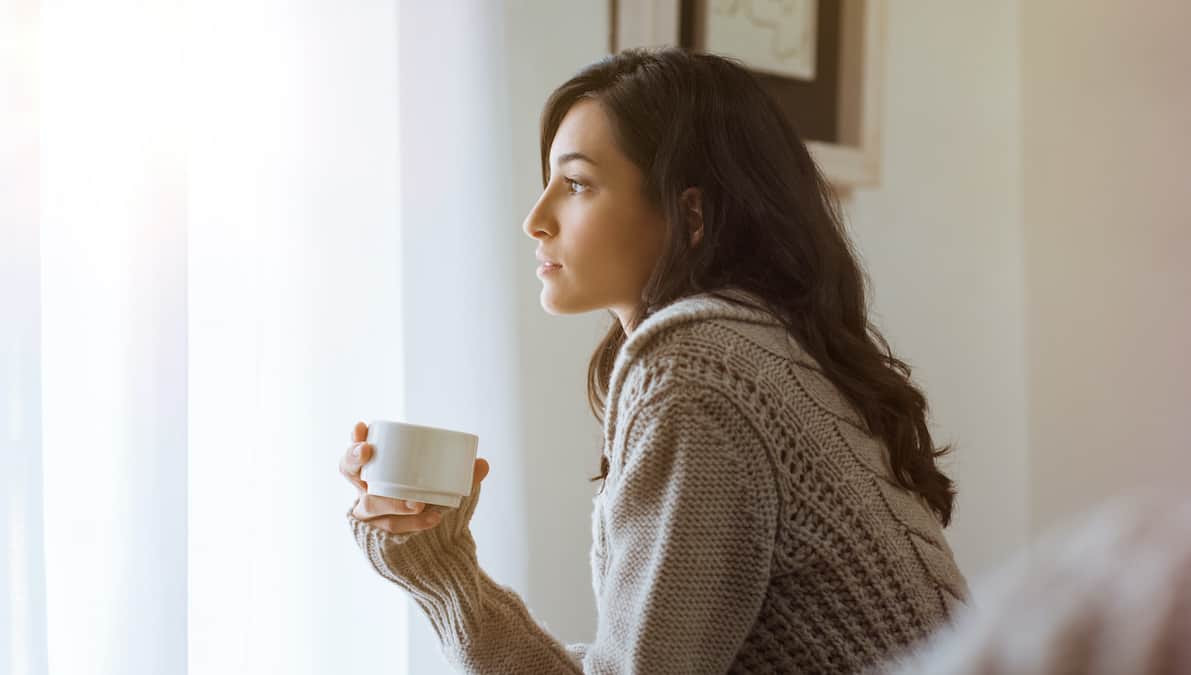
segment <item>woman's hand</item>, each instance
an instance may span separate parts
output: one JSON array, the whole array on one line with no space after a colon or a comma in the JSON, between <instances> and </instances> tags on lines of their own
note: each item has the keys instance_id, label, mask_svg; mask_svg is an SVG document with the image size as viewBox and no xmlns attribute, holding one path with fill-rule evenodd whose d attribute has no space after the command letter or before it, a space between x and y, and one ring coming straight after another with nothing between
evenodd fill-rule
<instances>
[{"instance_id":1,"label":"woman's hand","mask_svg":"<svg viewBox=\"0 0 1191 675\"><path fill-rule=\"evenodd\" d=\"M410 533L430 529L438 525L442 518L441 507L433 506L427 508L424 503L404 501L366 493L367 486L360 476L361 468L372 456L372 446L364 442L367 437L367 424L358 421L352 432L353 443L348 448L340 462L340 472L357 487L359 499L352 513L355 518L368 522L372 526L394 534ZM477 457L473 473L472 495L489 472L489 462Z\"/></svg>"}]
</instances>

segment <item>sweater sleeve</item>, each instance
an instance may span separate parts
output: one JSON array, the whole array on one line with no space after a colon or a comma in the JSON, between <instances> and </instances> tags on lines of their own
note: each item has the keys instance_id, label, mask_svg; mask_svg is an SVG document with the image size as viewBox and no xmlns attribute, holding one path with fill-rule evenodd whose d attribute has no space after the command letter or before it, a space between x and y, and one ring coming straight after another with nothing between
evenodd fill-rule
<instances>
[{"instance_id":1,"label":"sweater sleeve","mask_svg":"<svg viewBox=\"0 0 1191 675\"><path fill-rule=\"evenodd\" d=\"M563 646L537 623L515 591L494 582L478 565L475 543L468 526L478 498L478 489L456 509L443 510L443 519L436 528L418 533L394 535L353 517L354 503L347 516L356 541L377 573L408 592L428 618L439 639L444 657L463 672L488 675L522 673L580 673L584 645Z\"/></svg>"},{"instance_id":2,"label":"sweater sleeve","mask_svg":"<svg viewBox=\"0 0 1191 675\"><path fill-rule=\"evenodd\" d=\"M728 671L758 616L767 593L776 527L778 500L773 471L756 431L737 408L722 394L709 388L687 385L669 388L627 410L626 440L620 457L614 456L604 499L607 519L607 568L597 601L600 618L596 640L589 648L584 665L591 672L674 674L721 673Z\"/></svg>"},{"instance_id":3,"label":"sweater sleeve","mask_svg":"<svg viewBox=\"0 0 1191 675\"><path fill-rule=\"evenodd\" d=\"M551 673L721 673L727 671L758 613L766 593L776 517L776 491L756 435L728 401L715 392L689 389L642 404L629 418L627 461L613 463L604 498L608 515L607 562L598 604L599 623L594 643L565 646L537 624L519 596L495 582L479 567L468 523L479 493L466 498L459 509L446 511L439 527L420 533L393 536L347 514L356 540L377 572L408 592L430 619L447 659L464 672L480 674Z\"/></svg>"}]
</instances>

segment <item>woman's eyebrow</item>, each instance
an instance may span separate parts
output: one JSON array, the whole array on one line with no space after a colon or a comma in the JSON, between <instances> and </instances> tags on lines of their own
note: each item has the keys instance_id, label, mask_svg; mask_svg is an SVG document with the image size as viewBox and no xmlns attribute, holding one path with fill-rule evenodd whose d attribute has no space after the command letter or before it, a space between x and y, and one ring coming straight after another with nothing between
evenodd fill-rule
<instances>
[{"instance_id":1,"label":"woman's eyebrow","mask_svg":"<svg viewBox=\"0 0 1191 675\"><path fill-rule=\"evenodd\" d=\"M556 161L556 166L559 166L573 160L579 160L587 162L594 166L598 166L597 162L582 152L569 152L559 156Z\"/></svg>"}]
</instances>

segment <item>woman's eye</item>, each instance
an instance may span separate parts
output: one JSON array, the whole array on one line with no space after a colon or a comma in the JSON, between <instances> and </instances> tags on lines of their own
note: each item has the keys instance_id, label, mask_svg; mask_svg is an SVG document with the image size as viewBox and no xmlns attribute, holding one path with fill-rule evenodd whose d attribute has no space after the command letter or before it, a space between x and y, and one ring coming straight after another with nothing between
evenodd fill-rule
<instances>
[{"instance_id":1,"label":"woman's eye","mask_svg":"<svg viewBox=\"0 0 1191 675\"><path fill-rule=\"evenodd\" d=\"M585 188L587 187L584 184L576 180L568 178L564 178L565 182L569 185L571 194L575 194L579 193L573 188L576 186L581 186Z\"/></svg>"}]
</instances>

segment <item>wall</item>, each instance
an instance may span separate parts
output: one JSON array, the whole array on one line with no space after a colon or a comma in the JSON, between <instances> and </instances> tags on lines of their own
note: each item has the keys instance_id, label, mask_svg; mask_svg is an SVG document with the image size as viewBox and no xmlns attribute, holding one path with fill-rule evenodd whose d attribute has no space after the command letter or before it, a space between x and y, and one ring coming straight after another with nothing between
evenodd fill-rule
<instances>
[{"instance_id":1,"label":"wall","mask_svg":"<svg viewBox=\"0 0 1191 675\"><path fill-rule=\"evenodd\" d=\"M1030 411L1029 427L1032 468L1029 496L1036 529L1049 527L1116 493L1164 483L1184 483L1191 472L1191 434L1185 424L1191 401L1191 203L1186 166L1191 153L1191 49L1186 40L1186 27L1191 24L1191 4L1178 0L1145 3L1145 12L1130 4L1093 0L1022 4L1023 167Z\"/></svg>"},{"instance_id":2,"label":"wall","mask_svg":"<svg viewBox=\"0 0 1191 675\"><path fill-rule=\"evenodd\" d=\"M502 4L479 0L444 3L398 2L398 53L400 91L401 259L405 385L403 415L412 422L472 432L480 437L478 452L492 466L471 524L484 571L528 599L529 513L535 489L525 472L526 443L522 440L520 382L531 374L519 369L518 287L515 281L520 229L511 189L508 84L516 67L506 63ZM414 602L405 603L410 624L407 673L454 673L442 658L435 632Z\"/></svg>"},{"instance_id":3,"label":"wall","mask_svg":"<svg viewBox=\"0 0 1191 675\"><path fill-rule=\"evenodd\" d=\"M876 189L857 190L845 203L855 241L872 279L872 310L895 352L912 365L914 378L923 385L932 411L932 431L938 443L954 443L954 453L944 463L958 484L957 508L948 535L961 566L970 577L978 576L1026 541L1028 524L1026 508L1027 458L1022 296L1022 254L1017 43L1018 19L1014 3L952 3L940 0L888 4L881 182Z\"/></svg>"},{"instance_id":4,"label":"wall","mask_svg":"<svg viewBox=\"0 0 1191 675\"><path fill-rule=\"evenodd\" d=\"M502 225L518 250L516 275L521 413L529 542L527 602L533 613L565 642L589 642L595 635L595 610L589 562L592 502L598 485L587 480L598 473L602 436L586 402L587 361L611 320L602 312L570 316L550 316L539 305L541 282L536 276L535 242L524 235L520 226L542 191L539 151L539 116L549 93L585 65L607 55L607 3L570 0L566 2L505 2L505 41L510 77L508 94L513 210Z\"/></svg>"},{"instance_id":5,"label":"wall","mask_svg":"<svg viewBox=\"0 0 1191 675\"><path fill-rule=\"evenodd\" d=\"M481 437L479 452L492 466L472 523L481 565L498 582L518 592L536 617L564 642L591 641L596 627L588 557L591 544L591 499L597 486L586 479L597 471L601 433L585 402L586 361L608 319L598 313L556 318L540 308L534 242L525 236L520 225L541 192L538 152L538 119L549 92L578 69L607 53L607 6L583 1L494 3L472 0L460 3L403 3L399 4L401 101L402 262L406 388L404 415L421 423L473 431ZM438 641L417 607L410 603L409 673L450 672L438 653ZM443 34L425 27L449 24L457 29Z\"/></svg>"}]
</instances>

